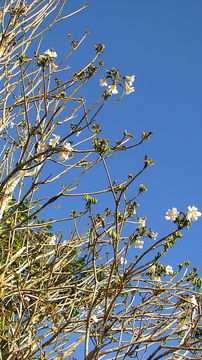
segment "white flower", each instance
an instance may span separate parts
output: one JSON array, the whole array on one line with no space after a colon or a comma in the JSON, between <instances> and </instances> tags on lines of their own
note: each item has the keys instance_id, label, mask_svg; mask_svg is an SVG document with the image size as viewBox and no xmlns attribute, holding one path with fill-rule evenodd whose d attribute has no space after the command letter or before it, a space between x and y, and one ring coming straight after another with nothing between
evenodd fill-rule
<instances>
[{"instance_id":1,"label":"white flower","mask_svg":"<svg viewBox=\"0 0 202 360\"><path fill-rule=\"evenodd\" d=\"M165 271L166 269L166 274L171 275L173 274L173 271L172 266L168 265L167 264Z\"/></svg>"},{"instance_id":2,"label":"white flower","mask_svg":"<svg viewBox=\"0 0 202 360\"><path fill-rule=\"evenodd\" d=\"M130 87L131 85L132 87L133 82L134 84L135 79L135 75L131 75L133 76L125 76L125 79L127 79Z\"/></svg>"},{"instance_id":3,"label":"white flower","mask_svg":"<svg viewBox=\"0 0 202 360\"><path fill-rule=\"evenodd\" d=\"M141 228L145 227L146 218L139 218L138 221L139 223L138 228Z\"/></svg>"},{"instance_id":4,"label":"white flower","mask_svg":"<svg viewBox=\"0 0 202 360\"><path fill-rule=\"evenodd\" d=\"M121 257L120 260L121 265L126 265L127 264L127 260L123 257Z\"/></svg>"},{"instance_id":5,"label":"white flower","mask_svg":"<svg viewBox=\"0 0 202 360\"><path fill-rule=\"evenodd\" d=\"M38 151L40 152L45 150L46 146L46 144L40 141L38 143Z\"/></svg>"},{"instance_id":6,"label":"white flower","mask_svg":"<svg viewBox=\"0 0 202 360\"><path fill-rule=\"evenodd\" d=\"M30 301L30 298L27 296L25 296L24 299L26 301Z\"/></svg>"},{"instance_id":7,"label":"white flower","mask_svg":"<svg viewBox=\"0 0 202 360\"><path fill-rule=\"evenodd\" d=\"M111 92L113 94L118 94L118 91L116 87L116 84L112 84L114 85L109 85L108 88L109 92Z\"/></svg>"},{"instance_id":8,"label":"white flower","mask_svg":"<svg viewBox=\"0 0 202 360\"><path fill-rule=\"evenodd\" d=\"M96 315L92 315L91 318L92 319L94 323L98 323L99 321L99 320Z\"/></svg>"},{"instance_id":9,"label":"white flower","mask_svg":"<svg viewBox=\"0 0 202 360\"><path fill-rule=\"evenodd\" d=\"M152 279L155 281L160 282L161 281L161 277L160 276L156 276Z\"/></svg>"},{"instance_id":10,"label":"white flower","mask_svg":"<svg viewBox=\"0 0 202 360\"><path fill-rule=\"evenodd\" d=\"M126 81L124 81L125 87L126 95L128 95L133 92L135 91L134 87L130 87Z\"/></svg>"},{"instance_id":11,"label":"white flower","mask_svg":"<svg viewBox=\"0 0 202 360\"><path fill-rule=\"evenodd\" d=\"M158 232L154 233L153 231L151 235L150 235L153 240L157 240L156 239L158 235Z\"/></svg>"},{"instance_id":12,"label":"white flower","mask_svg":"<svg viewBox=\"0 0 202 360\"><path fill-rule=\"evenodd\" d=\"M173 209L169 209L167 210L165 218L166 220L175 221L179 213L175 207L171 208Z\"/></svg>"},{"instance_id":13,"label":"white flower","mask_svg":"<svg viewBox=\"0 0 202 360\"><path fill-rule=\"evenodd\" d=\"M199 306L198 305L195 295L193 295L190 300L190 301L193 305L195 307Z\"/></svg>"},{"instance_id":14,"label":"white flower","mask_svg":"<svg viewBox=\"0 0 202 360\"><path fill-rule=\"evenodd\" d=\"M142 249L144 244L144 241L142 241L138 239L135 241L135 248L139 248Z\"/></svg>"},{"instance_id":15,"label":"white flower","mask_svg":"<svg viewBox=\"0 0 202 360\"><path fill-rule=\"evenodd\" d=\"M67 143L63 145L63 147L65 150L70 152L73 151L73 147L72 147L70 142L67 142Z\"/></svg>"},{"instance_id":16,"label":"white flower","mask_svg":"<svg viewBox=\"0 0 202 360\"><path fill-rule=\"evenodd\" d=\"M186 215L187 220L191 222L192 221L196 221L198 220L198 216L199 218L202 214L201 212L199 212L197 207L193 206L188 206L188 211Z\"/></svg>"},{"instance_id":17,"label":"white flower","mask_svg":"<svg viewBox=\"0 0 202 360\"><path fill-rule=\"evenodd\" d=\"M70 143L68 142L62 146L62 151L60 151L60 155L59 156L60 160L65 161L69 159L69 157L70 153L74 150L73 149Z\"/></svg>"},{"instance_id":18,"label":"white flower","mask_svg":"<svg viewBox=\"0 0 202 360\"><path fill-rule=\"evenodd\" d=\"M62 152L61 150L59 157L60 160L63 161L67 161L69 158L69 153L67 152Z\"/></svg>"},{"instance_id":19,"label":"white flower","mask_svg":"<svg viewBox=\"0 0 202 360\"><path fill-rule=\"evenodd\" d=\"M57 239L56 235L52 235L54 236L50 237L49 245L55 245L57 241Z\"/></svg>"},{"instance_id":20,"label":"white flower","mask_svg":"<svg viewBox=\"0 0 202 360\"><path fill-rule=\"evenodd\" d=\"M10 124L10 128L13 128L15 124L13 124L15 123L11 121Z\"/></svg>"},{"instance_id":21,"label":"white flower","mask_svg":"<svg viewBox=\"0 0 202 360\"><path fill-rule=\"evenodd\" d=\"M38 155L46 149L46 144L40 141L38 142L37 151L37 155ZM43 158L43 156L37 156L35 160L37 162L41 162Z\"/></svg>"},{"instance_id":22,"label":"white flower","mask_svg":"<svg viewBox=\"0 0 202 360\"><path fill-rule=\"evenodd\" d=\"M106 79L100 79L100 86L108 86L107 81Z\"/></svg>"},{"instance_id":23,"label":"white flower","mask_svg":"<svg viewBox=\"0 0 202 360\"><path fill-rule=\"evenodd\" d=\"M52 134L55 138L54 139L50 139L49 144L50 146L55 147L59 144L60 136L58 135Z\"/></svg>"},{"instance_id":24,"label":"white flower","mask_svg":"<svg viewBox=\"0 0 202 360\"><path fill-rule=\"evenodd\" d=\"M45 51L44 54L44 55L48 55L50 57L57 57L57 53L54 51L52 51L49 49Z\"/></svg>"}]
</instances>

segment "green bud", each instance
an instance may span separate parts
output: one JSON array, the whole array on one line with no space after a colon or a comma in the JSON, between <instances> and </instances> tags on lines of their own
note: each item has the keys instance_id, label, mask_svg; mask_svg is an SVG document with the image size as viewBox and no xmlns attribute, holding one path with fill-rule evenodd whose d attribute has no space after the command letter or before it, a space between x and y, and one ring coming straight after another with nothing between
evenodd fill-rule
<instances>
[{"instance_id":1,"label":"green bud","mask_svg":"<svg viewBox=\"0 0 202 360\"><path fill-rule=\"evenodd\" d=\"M176 238L182 238L183 236L181 232L177 231L175 234Z\"/></svg>"},{"instance_id":2,"label":"green bud","mask_svg":"<svg viewBox=\"0 0 202 360\"><path fill-rule=\"evenodd\" d=\"M118 235L115 231L111 230L110 229L107 233L108 236L114 240L118 240Z\"/></svg>"},{"instance_id":3,"label":"green bud","mask_svg":"<svg viewBox=\"0 0 202 360\"><path fill-rule=\"evenodd\" d=\"M150 135L154 134L151 132L142 132L142 140L149 140L150 139Z\"/></svg>"},{"instance_id":4,"label":"green bud","mask_svg":"<svg viewBox=\"0 0 202 360\"><path fill-rule=\"evenodd\" d=\"M106 45L97 43L95 46L96 53L100 55L100 53L101 55L104 50L105 48L105 46Z\"/></svg>"},{"instance_id":5,"label":"green bud","mask_svg":"<svg viewBox=\"0 0 202 360\"><path fill-rule=\"evenodd\" d=\"M92 204L96 204L97 203L97 199L88 195L86 195L85 194L84 199L86 202L86 207L89 211L91 209L92 205Z\"/></svg>"},{"instance_id":6,"label":"green bud","mask_svg":"<svg viewBox=\"0 0 202 360\"><path fill-rule=\"evenodd\" d=\"M47 56L43 56L39 55L38 57L37 64L39 66L43 68L44 69L47 65L48 67L48 63L50 63L50 58Z\"/></svg>"},{"instance_id":7,"label":"green bud","mask_svg":"<svg viewBox=\"0 0 202 360\"><path fill-rule=\"evenodd\" d=\"M113 93L109 92L107 89L102 92L102 96L104 99L105 100L106 100L113 95L111 94Z\"/></svg>"},{"instance_id":8,"label":"green bud","mask_svg":"<svg viewBox=\"0 0 202 360\"><path fill-rule=\"evenodd\" d=\"M101 132L102 131L100 125L98 124L93 124L92 127L93 132L97 133L97 134Z\"/></svg>"},{"instance_id":9,"label":"green bud","mask_svg":"<svg viewBox=\"0 0 202 360\"><path fill-rule=\"evenodd\" d=\"M131 134L127 132L129 131L125 130L124 131L124 136L127 136L128 138L132 138L135 137Z\"/></svg>"},{"instance_id":10,"label":"green bud","mask_svg":"<svg viewBox=\"0 0 202 360\"><path fill-rule=\"evenodd\" d=\"M74 40L72 40L71 43L73 49L76 49L77 45L78 47L79 42Z\"/></svg>"},{"instance_id":11,"label":"green bud","mask_svg":"<svg viewBox=\"0 0 202 360\"><path fill-rule=\"evenodd\" d=\"M148 189L144 184L140 184L139 190L139 194L140 193L147 191L148 191Z\"/></svg>"},{"instance_id":12,"label":"green bud","mask_svg":"<svg viewBox=\"0 0 202 360\"><path fill-rule=\"evenodd\" d=\"M95 74L97 71L98 69L99 68L93 65L90 65L87 70L88 70L89 77L90 76L91 76Z\"/></svg>"},{"instance_id":13,"label":"green bud","mask_svg":"<svg viewBox=\"0 0 202 360\"><path fill-rule=\"evenodd\" d=\"M154 162L151 158L150 160L146 154L145 157L145 161L144 159L145 168L149 166L155 165L154 164Z\"/></svg>"},{"instance_id":14,"label":"green bud","mask_svg":"<svg viewBox=\"0 0 202 360\"><path fill-rule=\"evenodd\" d=\"M103 66L104 65L104 61L102 60L99 61L99 66Z\"/></svg>"},{"instance_id":15,"label":"green bud","mask_svg":"<svg viewBox=\"0 0 202 360\"><path fill-rule=\"evenodd\" d=\"M110 149L108 142L108 139L103 138L97 139L99 138L95 138L93 141L93 146L96 152L97 151L100 155L109 153L111 151L111 147Z\"/></svg>"},{"instance_id":16,"label":"green bud","mask_svg":"<svg viewBox=\"0 0 202 360\"><path fill-rule=\"evenodd\" d=\"M125 190L128 188L122 184L120 184L116 186L116 191L120 191Z\"/></svg>"},{"instance_id":17,"label":"green bud","mask_svg":"<svg viewBox=\"0 0 202 360\"><path fill-rule=\"evenodd\" d=\"M24 54L21 54L17 56L18 59L20 64L22 64L27 61L28 61L28 57Z\"/></svg>"}]
</instances>

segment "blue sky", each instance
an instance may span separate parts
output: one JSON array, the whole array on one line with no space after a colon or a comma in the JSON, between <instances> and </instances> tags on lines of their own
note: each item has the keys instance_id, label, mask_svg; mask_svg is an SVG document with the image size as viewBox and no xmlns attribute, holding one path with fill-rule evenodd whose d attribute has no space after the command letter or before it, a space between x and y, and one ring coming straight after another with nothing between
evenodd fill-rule
<instances>
[{"instance_id":1,"label":"blue sky","mask_svg":"<svg viewBox=\"0 0 202 360\"><path fill-rule=\"evenodd\" d=\"M115 139L126 129L138 138L142 131L152 131L153 135L150 141L146 143L140 148L124 154L124 160L120 166L121 155L112 165L112 172L117 179L123 179L126 174L140 167L145 154L149 155L155 162L155 167L149 168L139 181L148 186L149 191L143 195L140 204L139 215L147 217L149 226L162 235L168 233L174 228L172 223L167 222L164 218L166 210L174 206L185 212L187 205L195 205L202 211L201 189L202 181L201 159L202 75L201 65L202 53L201 41L202 37L202 2L198 0L138 0L112 1L106 0L91 1L87 9L51 30L44 44L45 49L52 46L62 58L65 47L68 49L67 33L71 33L75 41L81 37L85 29L89 29L90 33L79 51L79 57L76 53L70 61L71 67L77 69L91 58L94 46L97 42L105 44L106 48L102 58L106 63L94 82L88 85L88 93L89 101L99 94L99 77L103 77L104 69L108 69L115 65L123 75L136 74L135 93L125 97L117 104L110 102L99 116L105 135ZM202 249L201 233L202 227L202 220L195 222L189 232L184 231L184 236L171 251L167 258L166 263L174 264L187 259L191 259L193 265L200 266ZM70 0L66 5L67 12L84 3L80 0Z\"/></svg>"}]
</instances>

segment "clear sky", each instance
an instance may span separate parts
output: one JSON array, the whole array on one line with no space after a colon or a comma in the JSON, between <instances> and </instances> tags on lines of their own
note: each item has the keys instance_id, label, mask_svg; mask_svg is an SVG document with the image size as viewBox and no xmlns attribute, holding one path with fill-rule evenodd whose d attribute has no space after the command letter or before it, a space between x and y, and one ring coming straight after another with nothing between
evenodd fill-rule
<instances>
[{"instance_id":1,"label":"clear sky","mask_svg":"<svg viewBox=\"0 0 202 360\"><path fill-rule=\"evenodd\" d=\"M98 0L90 2L90 6L84 11L51 30L43 48L53 47L62 58L64 48L68 47L67 34L72 33L74 40L80 39L85 28L90 29L90 34L80 50L80 56L76 54L70 61L70 65L78 70L79 66L88 61L93 53L93 47L97 42L105 44L106 49L102 57L105 61L105 65L96 82L92 82L92 88L88 85L89 99L93 98L95 92L99 93L99 77L102 77L106 68L117 67L123 74L136 75L135 93L125 97L117 104L111 102L107 105L99 119L103 124L105 134L115 138L126 129L138 137L142 131L152 131L154 134L149 142L143 144L142 148L124 154L124 161L120 168L118 159L113 165L113 173L117 179L123 179L125 174L141 167L141 163L146 153L155 161L155 166L148 169L139 181L148 186L149 191L142 196L139 215L148 217L148 224L161 235L169 233L173 228L173 224L164 219L165 213L168 208L174 207L185 212L188 205L195 205L202 211L201 187L202 183L201 155L202 109L202 70L201 66L202 54L202 0ZM183 260L190 259L193 265L200 266L202 250L202 219L194 224L189 232L184 231L184 236L170 252L165 263L174 265ZM66 6L67 11L83 4L82 0L69 0Z\"/></svg>"}]
</instances>

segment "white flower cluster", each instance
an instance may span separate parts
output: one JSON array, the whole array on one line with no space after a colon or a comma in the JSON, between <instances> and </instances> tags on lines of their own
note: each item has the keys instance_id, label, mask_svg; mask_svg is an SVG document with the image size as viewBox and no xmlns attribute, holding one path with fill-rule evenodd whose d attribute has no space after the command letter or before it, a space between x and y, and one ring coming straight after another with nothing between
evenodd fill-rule
<instances>
[{"instance_id":1,"label":"white flower cluster","mask_svg":"<svg viewBox=\"0 0 202 360\"><path fill-rule=\"evenodd\" d=\"M127 263L127 259L123 257L121 257L120 260L120 264L122 265L126 265Z\"/></svg>"},{"instance_id":2,"label":"white flower cluster","mask_svg":"<svg viewBox=\"0 0 202 360\"><path fill-rule=\"evenodd\" d=\"M97 316L103 315L103 308L100 306L98 306L97 309L96 314L94 314L91 316L91 320L95 323L98 323L100 321L98 317Z\"/></svg>"},{"instance_id":3,"label":"white flower cluster","mask_svg":"<svg viewBox=\"0 0 202 360\"><path fill-rule=\"evenodd\" d=\"M154 264L149 267L149 273L151 277L154 281L160 282L161 280L161 276L156 274L157 266ZM171 265L167 265L165 268L165 272L166 274L172 276L174 272L173 273L173 269Z\"/></svg>"},{"instance_id":4,"label":"white flower cluster","mask_svg":"<svg viewBox=\"0 0 202 360\"><path fill-rule=\"evenodd\" d=\"M63 149L60 153L60 157L59 155L60 160L65 161L67 161L69 159L70 155L73 150L73 149L70 143L68 142L62 146L62 150Z\"/></svg>"},{"instance_id":5,"label":"white flower cluster","mask_svg":"<svg viewBox=\"0 0 202 360\"><path fill-rule=\"evenodd\" d=\"M44 55L46 55L50 57L50 58L57 57L57 53L56 52L49 49L47 49L44 53Z\"/></svg>"},{"instance_id":6,"label":"white flower cluster","mask_svg":"<svg viewBox=\"0 0 202 360\"><path fill-rule=\"evenodd\" d=\"M167 264L165 271L166 269L166 274L171 275L173 274L173 271L172 266L168 265Z\"/></svg>"},{"instance_id":7,"label":"white flower cluster","mask_svg":"<svg viewBox=\"0 0 202 360\"><path fill-rule=\"evenodd\" d=\"M147 218L140 217L138 220L139 224L138 226L139 230L140 228L144 228L145 227L146 219Z\"/></svg>"},{"instance_id":8,"label":"white flower cluster","mask_svg":"<svg viewBox=\"0 0 202 360\"><path fill-rule=\"evenodd\" d=\"M42 55L37 55L38 61L38 65L43 67L43 68L48 65L47 64L51 65L52 70L55 71L58 67L59 66L55 64L53 58L55 58L57 57L57 53L55 51L48 49L44 52L44 54Z\"/></svg>"},{"instance_id":9,"label":"white flower cluster","mask_svg":"<svg viewBox=\"0 0 202 360\"><path fill-rule=\"evenodd\" d=\"M59 135L51 134L55 137L52 139L50 139L49 144L50 146L55 147L59 144L60 138L60 136Z\"/></svg>"},{"instance_id":10,"label":"white flower cluster","mask_svg":"<svg viewBox=\"0 0 202 360\"><path fill-rule=\"evenodd\" d=\"M186 219L191 222L193 221L197 221L198 219L202 214L199 210L198 212L198 208L194 206L189 206L187 207L188 211L185 216L186 216ZM165 219L167 220L174 221L176 220L179 214L179 213L175 207L171 208L173 209L168 209L166 213Z\"/></svg>"},{"instance_id":11,"label":"white flower cluster","mask_svg":"<svg viewBox=\"0 0 202 360\"><path fill-rule=\"evenodd\" d=\"M64 161L68 160L70 155L73 150L73 148L70 143L71 142L66 142L66 143L62 145L62 150L60 152L59 159L63 161ZM55 147L59 144L60 140L60 136L59 135L51 134L55 137L52 139L50 139L49 144L50 146Z\"/></svg>"},{"instance_id":12,"label":"white flower cluster","mask_svg":"<svg viewBox=\"0 0 202 360\"><path fill-rule=\"evenodd\" d=\"M134 81L135 81L135 75L131 75L133 76L125 76L125 79L128 81L124 81L125 86L125 90L127 96L128 95L133 92L135 91L134 87L132 86Z\"/></svg>"},{"instance_id":13,"label":"white flower cluster","mask_svg":"<svg viewBox=\"0 0 202 360\"><path fill-rule=\"evenodd\" d=\"M133 76L125 76L124 79L125 90L125 94L128 95L136 90L134 88L132 85L135 80L135 75L131 75ZM107 78L103 79L100 79L100 86L104 86L108 87L108 91L112 93L113 94L118 94L118 90L117 89L116 84L108 85L107 80Z\"/></svg>"},{"instance_id":14,"label":"white flower cluster","mask_svg":"<svg viewBox=\"0 0 202 360\"><path fill-rule=\"evenodd\" d=\"M139 248L142 249L144 244L144 241L137 239L135 241L135 248Z\"/></svg>"},{"instance_id":15,"label":"white flower cluster","mask_svg":"<svg viewBox=\"0 0 202 360\"><path fill-rule=\"evenodd\" d=\"M100 79L100 86L104 86L108 87L108 91L112 93L113 94L118 94L118 90L117 89L116 84L108 85L107 83L107 79Z\"/></svg>"},{"instance_id":16,"label":"white flower cluster","mask_svg":"<svg viewBox=\"0 0 202 360\"><path fill-rule=\"evenodd\" d=\"M57 237L58 236L54 235L50 237L49 240L49 245L56 245L57 243Z\"/></svg>"}]
</instances>

